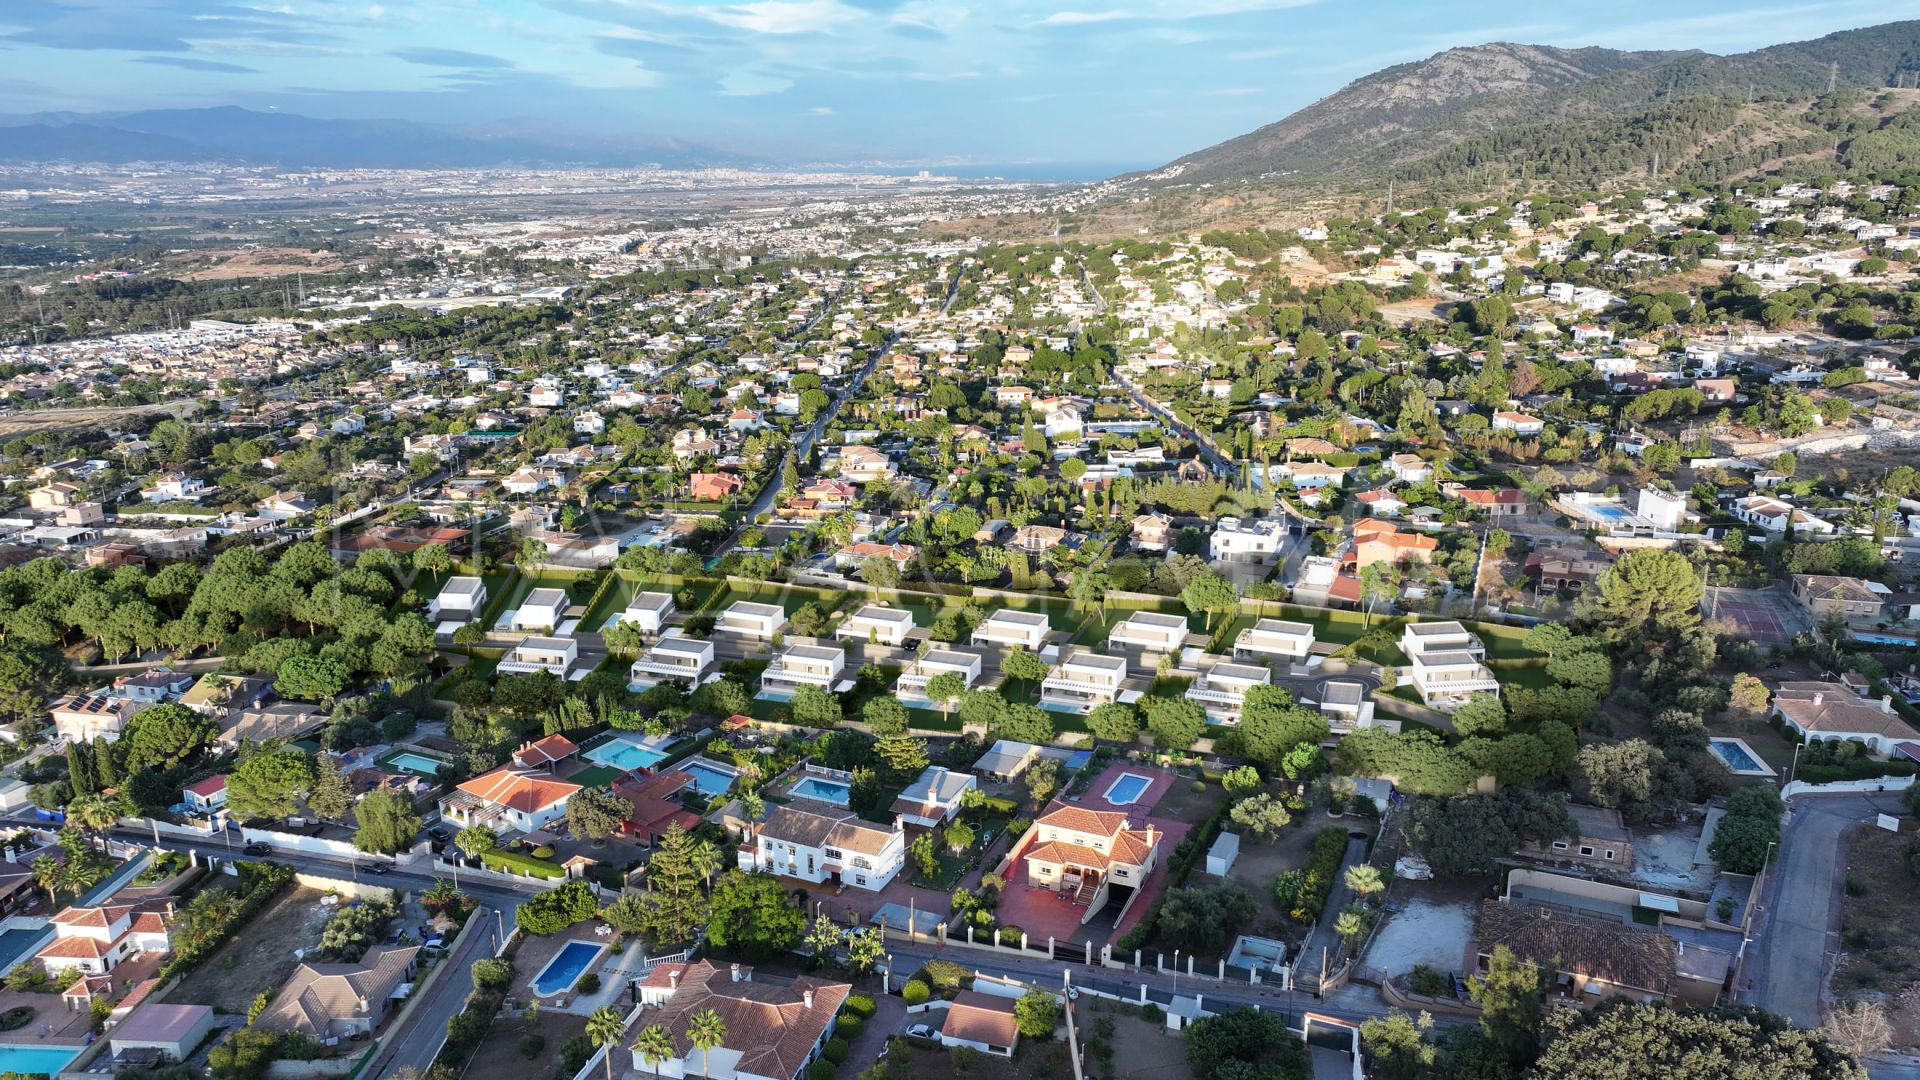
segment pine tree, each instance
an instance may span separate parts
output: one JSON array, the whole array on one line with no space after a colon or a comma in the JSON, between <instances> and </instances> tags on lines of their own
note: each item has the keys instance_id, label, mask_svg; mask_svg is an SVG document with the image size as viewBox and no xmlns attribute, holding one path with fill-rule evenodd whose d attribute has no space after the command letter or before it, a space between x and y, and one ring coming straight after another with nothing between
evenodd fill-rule
<instances>
[{"instance_id":1,"label":"pine tree","mask_svg":"<svg viewBox=\"0 0 1920 1080\"><path fill-rule=\"evenodd\" d=\"M348 784L331 755L321 754L316 757L314 786L308 798L309 807L322 819L341 820L353 806L353 795Z\"/></svg>"},{"instance_id":2,"label":"pine tree","mask_svg":"<svg viewBox=\"0 0 1920 1080\"><path fill-rule=\"evenodd\" d=\"M94 770L102 787L118 787L124 778L111 748L104 736L97 736L93 742Z\"/></svg>"}]
</instances>

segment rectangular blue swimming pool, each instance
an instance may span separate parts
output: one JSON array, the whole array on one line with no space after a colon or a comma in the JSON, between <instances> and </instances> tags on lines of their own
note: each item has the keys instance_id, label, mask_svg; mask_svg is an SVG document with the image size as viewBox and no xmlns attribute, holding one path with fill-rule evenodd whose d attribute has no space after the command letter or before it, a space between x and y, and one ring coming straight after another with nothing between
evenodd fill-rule
<instances>
[{"instance_id":1,"label":"rectangular blue swimming pool","mask_svg":"<svg viewBox=\"0 0 1920 1080\"><path fill-rule=\"evenodd\" d=\"M1140 799L1152 785L1153 779L1135 774L1123 774L1114 780L1103 797L1112 805L1129 805Z\"/></svg>"},{"instance_id":2,"label":"rectangular blue swimming pool","mask_svg":"<svg viewBox=\"0 0 1920 1080\"><path fill-rule=\"evenodd\" d=\"M1763 770L1765 766L1748 753L1740 744L1722 740L1711 740L1708 749L1734 772L1757 772Z\"/></svg>"},{"instance_id":3,"label":"rectangular blue swimming pool","mask_svg":"<svg viewBox=\"0 0 1920 1080\"><path fill-rule=\"evenodd\" d=\"M615 738L585 752L585 756L595 763L627 771L651 768L667 757L666 752L622 738Z\"/></svg>"},{"instance_id":4,"label":"rectangular blue swimming pool","mask_svg":"<svg viewBox=\"0 0 1920 1080\"><path fill-rule=\"evenodd\" d=\"M388 759L388 764L403 770L423 777L432 778L436 775L443 762L420 754L408 751L397 754Z\"/></svg>"},{"instance_id":5,"label":"rectangular blue swimming pool","mask_svg":"<svg viewBox=\"0 0 1920 1080\"><path fill-rule=\"evenodd\" d=\"M790 793L795 797L815 800L844 807L849 806L851 787L844 782L812 776L808 776L793 785Z\"/></svg>"},{"instance_id":6,"label":"rectangular blue swimming pool","mask_svg":"<svg viewBox=\"0 0 1920 1080\"><path fill-rule=\"evenodd\" d=\"M554 996L570 990L593 961L599 956L604 947L589 941L569 941L548 963L530 985L538 996Z\"/></svg>"},{"instance_id":7,"label":"rectangular blue swimming pool","mask_svg":"<svg viewBox=\"0 0 1920 1080\"><path fill-rule=\"evenodd\" d=\"M80 1053L83 1048L74 1046L28 1046L0 1045L0 1075L12 1075L57 1074Z\"/></svg>"},{"instance_id":8,"label":"rectangular blue swimming pool","mask_svg":"<svg viewBox=\"0 0 1920 1080\"><path fill-rule=\"evenodd\" d=\"M732 770L723 766L697 758L682 763L679 768L693 777L696 789L703 795L715 796L725 794L731 789L737 774Z\"/></svg>"}]
</instances>

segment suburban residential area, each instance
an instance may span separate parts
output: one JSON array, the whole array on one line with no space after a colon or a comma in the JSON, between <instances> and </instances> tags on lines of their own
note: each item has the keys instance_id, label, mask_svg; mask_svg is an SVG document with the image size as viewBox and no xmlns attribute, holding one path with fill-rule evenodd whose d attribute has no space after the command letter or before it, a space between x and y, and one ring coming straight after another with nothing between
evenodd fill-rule
<instances>
[{"instance_id":1,"label":"suburban residential area","mask_svg":"<svg viewBox=\"0 0 1920 1080\"><path fill-rule=\"evenodd\" d=\"M1920 179L1893 168L1454 199L1410 194L1251 225L1006 239L1006 220L1061 221L1122 188L744 172L592 174L650 192L652 219L536 200L378 202L432 178L356 171L370 203L311 212L339 232L315 268L264 278L179 277L181 254L132 252L0 286L0 1075L221 1080L702 1077L726 1080L1597 1078L1621 1046L1699 1041L1773 1063L1752 1076L1911 1077L1920 1061L1920 404ZM288 228L269 203L216 200L185 176L171 194L251 229Z\"/></svg>"}]
</instances>

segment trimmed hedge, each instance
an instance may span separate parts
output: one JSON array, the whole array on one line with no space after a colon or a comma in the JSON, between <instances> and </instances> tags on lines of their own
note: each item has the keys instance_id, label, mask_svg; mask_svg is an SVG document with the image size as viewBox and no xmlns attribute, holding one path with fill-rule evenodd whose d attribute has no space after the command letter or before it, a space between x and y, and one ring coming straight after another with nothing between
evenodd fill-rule
<instances>
[{"instance_id":1,"label":"trimmed hedge","mask_svg":"<svg viewBox=\"0 0 1920 1080\"><path fill-rule=\"evenodd\" d=\"M1805 783L1820 784L1844 781L1878 779L1888 777L1914 776L1918 767L1910 762L1855 760L1849 762L1830 764L1800 764L1795 773L1795 779Z\"/></svg>"},{"instance_id":2,"label":"trimmed hedge","mask_svg":"<svg viewBox=\"0 0 1920 1080\"><path fill-rule=\"evenodd\" d=\"M1318 921L1335 882L1348 844L1348 837L1345 830L1336 826L1327 826L1318 832L1304 868L1305 876L1299 894L1289 915L1298 922L1310 924Z\"/></svg>"},{"instance_id":3,"label":"trimmed hedge","mask_svg":"<svg viewBox=\"0 0 1920 1080\"><path fill-rule=\"evenodd\" d=\"M822 1057L836 1066L845 1061L850 1053L850 1044L845 1040L835 1036L827 1042L822 1052Z\"/></svg>"},{"instance_id":4,"label":"trimmed hedge","mask_svg":"<svg viewBox=\"0 0 1920 1080\"><path fill-rule=\"evenodd\" d=\"M911 980L902 987L902 999L909 1006L924 1004L931 996L931 989L927 983L916 980Z\"/></svg>"},{"instance_id":5,"label":"trimmed hedge","mask_svg":"<svg viewBox=\"0 0 1920 1080\"><path fill-rule=\"evenodd\" d=\"M848 1013L863 1020L872 1017L877 1010L877 1005L874 999L869 995L861 993L856 993L849 995L843 1006Z\"/></svg>"},{"instance_id":6,"label":"trimmed hedge","mask_svg":"<svg viewBox=\"0 0 1920 1080\"><path fill-rule=\"evenodd\" d=\"M840 1018L835 1025L835 1035L850 1041L858 1038L864 1029L864 1020L856 1016L848 1015Z\"/></svg>"}]
</instances>

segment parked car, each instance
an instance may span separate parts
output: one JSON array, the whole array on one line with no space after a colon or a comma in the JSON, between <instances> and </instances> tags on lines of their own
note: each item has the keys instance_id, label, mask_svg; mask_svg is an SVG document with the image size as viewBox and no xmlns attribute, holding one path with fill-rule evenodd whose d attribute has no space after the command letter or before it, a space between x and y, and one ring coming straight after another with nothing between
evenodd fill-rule
<instances>
[{"instance_id":1,"label":"parked car","mask_svg":"<svg viewBox=\"0 0 1920 1080\"><path fill-rule=\"evenodd\" d=\"M385 861L370 863L366 868L369 873L375 875L383 875L391 872L394 868L394 863Z\"/></svg>"},{"instance_id":2,"label":"parked car","mask_svg":"<svg viewBox=\"0 0 1920 1080\"><path fill-rule=\"evenodd\" d=\"M254 842L246 845L243 849L243 853L249 856L261 857L271 855L274 851L270 844L263 842Z\"/></svg>"},{"instance_id":3,"label":"parked car","mask_svg":"<svg viewBox=\"0 0 1920 1080\"><path fill-rule=\"evenodd\" d=\"M930 1025L923 1024L915 1024L906 1029L905 1034L911 1037L930 1039L934 1037L934 1032Z\"/></svg>"},{"instance_id":4,"label":"parked car","mask_svg":"<svg viewBox=\"0 0 1920 1080\"><path fill-rule=\"evenodd\" d=\"M426 830L428 836L436 841L444 842L449 839L449 834L448 830L441 826L436 825Z\"/></svg>"}]
</instances>

